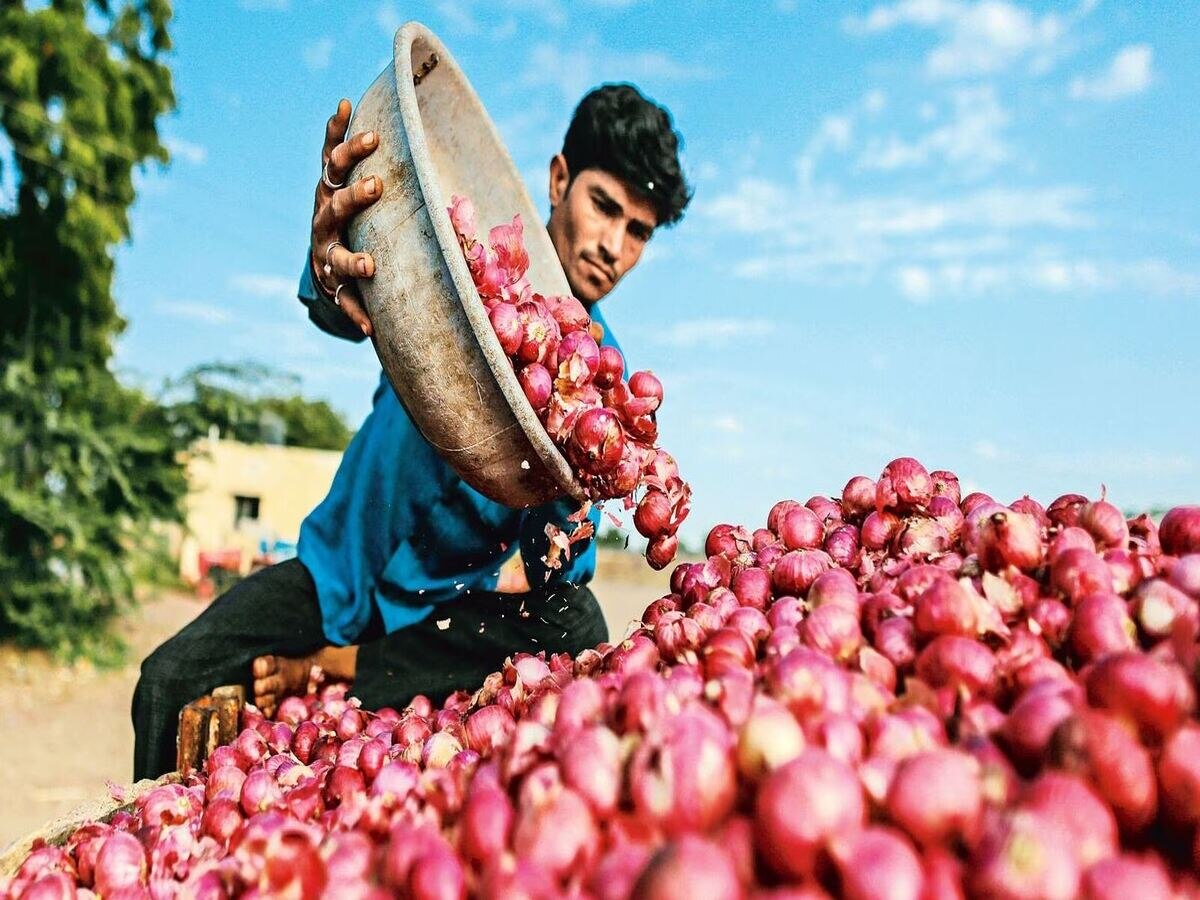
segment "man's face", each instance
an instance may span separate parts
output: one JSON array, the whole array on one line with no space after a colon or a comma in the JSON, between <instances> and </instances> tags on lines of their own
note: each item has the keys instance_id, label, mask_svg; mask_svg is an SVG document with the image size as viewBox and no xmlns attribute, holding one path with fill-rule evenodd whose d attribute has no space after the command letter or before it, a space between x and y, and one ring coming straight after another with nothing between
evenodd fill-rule
<instances>
[{"instance_id":1,"label":"man's face","mask_svg":"<svg viewBox=\"0 0 1200 900\"><path fill-rule=\"evenodd\" d=\"M563 157L559 154L550 163L550 190L551 216L547 227L573 293L584 304L590 305L607 295L624 274L636 265L657 223L654 207L623 180L600 169L585 169L572 180Z\"/></svg>"}]
</instances>

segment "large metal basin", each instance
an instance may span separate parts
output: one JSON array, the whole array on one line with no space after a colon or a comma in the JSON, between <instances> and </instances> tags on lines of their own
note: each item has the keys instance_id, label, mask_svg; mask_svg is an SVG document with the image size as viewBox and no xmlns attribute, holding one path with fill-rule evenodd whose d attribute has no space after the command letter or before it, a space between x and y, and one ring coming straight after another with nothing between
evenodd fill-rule
<instances>
[{"instance_id":1,"label":"large metal basin","mask_svg":"<svg viewBox=\"0 0 1200 900\"><path fill-rule=\"evenodd\" d=\"M447 208L454 193L472 198L481 232L520 213L524 223L532 283L541 294L569 294L569 287L547 232L501 139L470 84L443 44L423 25L409 21L395 35L393 64L383 70L360 100L350 126L352 133L375 129L379 137L379 148L356 168L351 178L380 175L385 188L380 200L352 221L349 234L350 249L372 253L376 263L375 278L358 282L375 330L374 346L394 390L421 433L466 482L490 498L514 508L536 505L566 494L582 500L583 489L539 422L494 334L457 243Z\"/></svg>"}]
</instances>

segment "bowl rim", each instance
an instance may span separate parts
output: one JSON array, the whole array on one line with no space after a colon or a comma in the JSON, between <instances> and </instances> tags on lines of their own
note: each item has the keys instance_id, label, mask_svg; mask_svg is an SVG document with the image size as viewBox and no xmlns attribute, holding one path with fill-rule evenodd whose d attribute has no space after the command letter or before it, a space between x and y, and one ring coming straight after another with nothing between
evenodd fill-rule
<instances>
[{"instance_id":1,"label":"bowl rim","mask_svg":"<svg viewBox=\"0 0 1200 900\"><path fill-rule=\"evenodd\" d=\"M436 67L446 67L463 89L463 96L499 152L490 164L503 166L530 208L535 208L523 181L499 133L466 75L445 46L429 28L415 20L407 22L397 31L393 46L397 101L417 179L436 240L450 275L451 287L469 322L479 347L515 419L551 477L568 496L582 502L589 498L563 454L552 441L521 388L516 372L499 342L461 251L428 147L424 125L417 100L412 63L412 44L418 40L428 44L437 57ZM437 448L447 452L461 452L473 449L476 445L460 448ZM503 432L498 432L478 442L490 440Z\"/></svg>"}]
</instances>

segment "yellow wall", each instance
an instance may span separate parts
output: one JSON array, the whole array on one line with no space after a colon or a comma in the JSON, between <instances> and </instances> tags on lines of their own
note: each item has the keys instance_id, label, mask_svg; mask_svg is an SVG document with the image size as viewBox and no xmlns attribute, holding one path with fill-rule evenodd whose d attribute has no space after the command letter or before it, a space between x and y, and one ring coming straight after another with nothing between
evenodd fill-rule
<instances>
[{"instance_id":1,"label":"yellow wall","mask_svg":"<svg viewBox=\"0 0 1200 900\"><path fill-rule=\"evenodd\" d=\"M192 581L197 552L238 547L243 549L243 569L258 550L260 538L296 542L302 520L327 494L342 455L336 451L242 443L230 440L205 438L197 442L187 464L189 491L186 500L186 534L181 536L179 548L181 573ZM259 497L258 521L244 521L235 529L235 496Z\"/></svg>"}]
</instances>

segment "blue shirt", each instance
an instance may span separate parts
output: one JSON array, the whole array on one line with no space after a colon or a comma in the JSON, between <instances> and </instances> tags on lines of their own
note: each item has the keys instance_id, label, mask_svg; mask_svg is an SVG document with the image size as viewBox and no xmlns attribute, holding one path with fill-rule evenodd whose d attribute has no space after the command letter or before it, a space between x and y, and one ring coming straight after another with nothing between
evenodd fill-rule
<instances>
[{"instance_id":1,"label":"blue shirt","mask_svg":"<svg viewBox=\"0 0 1200 900\"><path fill-rule=\"evenodd\" d=\"M421 435L399 401L386 377L381 374L372 410L346 450L327 496L302 523L297 554L314 579L327 639L342 646L356 642L377 610L388 633L424 619L432 610L470 591L494 591L501 564L519 548L530 585L535 589L547 583L587 583L595 572L596 547L592 540L573 544L571 557L557 570L549 570L542 560L550 545L544 529L551 522L569 532L573 525L566 520L580 505L567 498L520 511L486 498L462 480ZM361 333L337 306L317 291L307 264L298 294L316 325L340 337L363 340ZM589 516L598 530L600 512L594 508ZM604 321L595 306L588 313L603 326ZM605 326L604 342L616 346Z\"/></svg>"}]
</instances>

